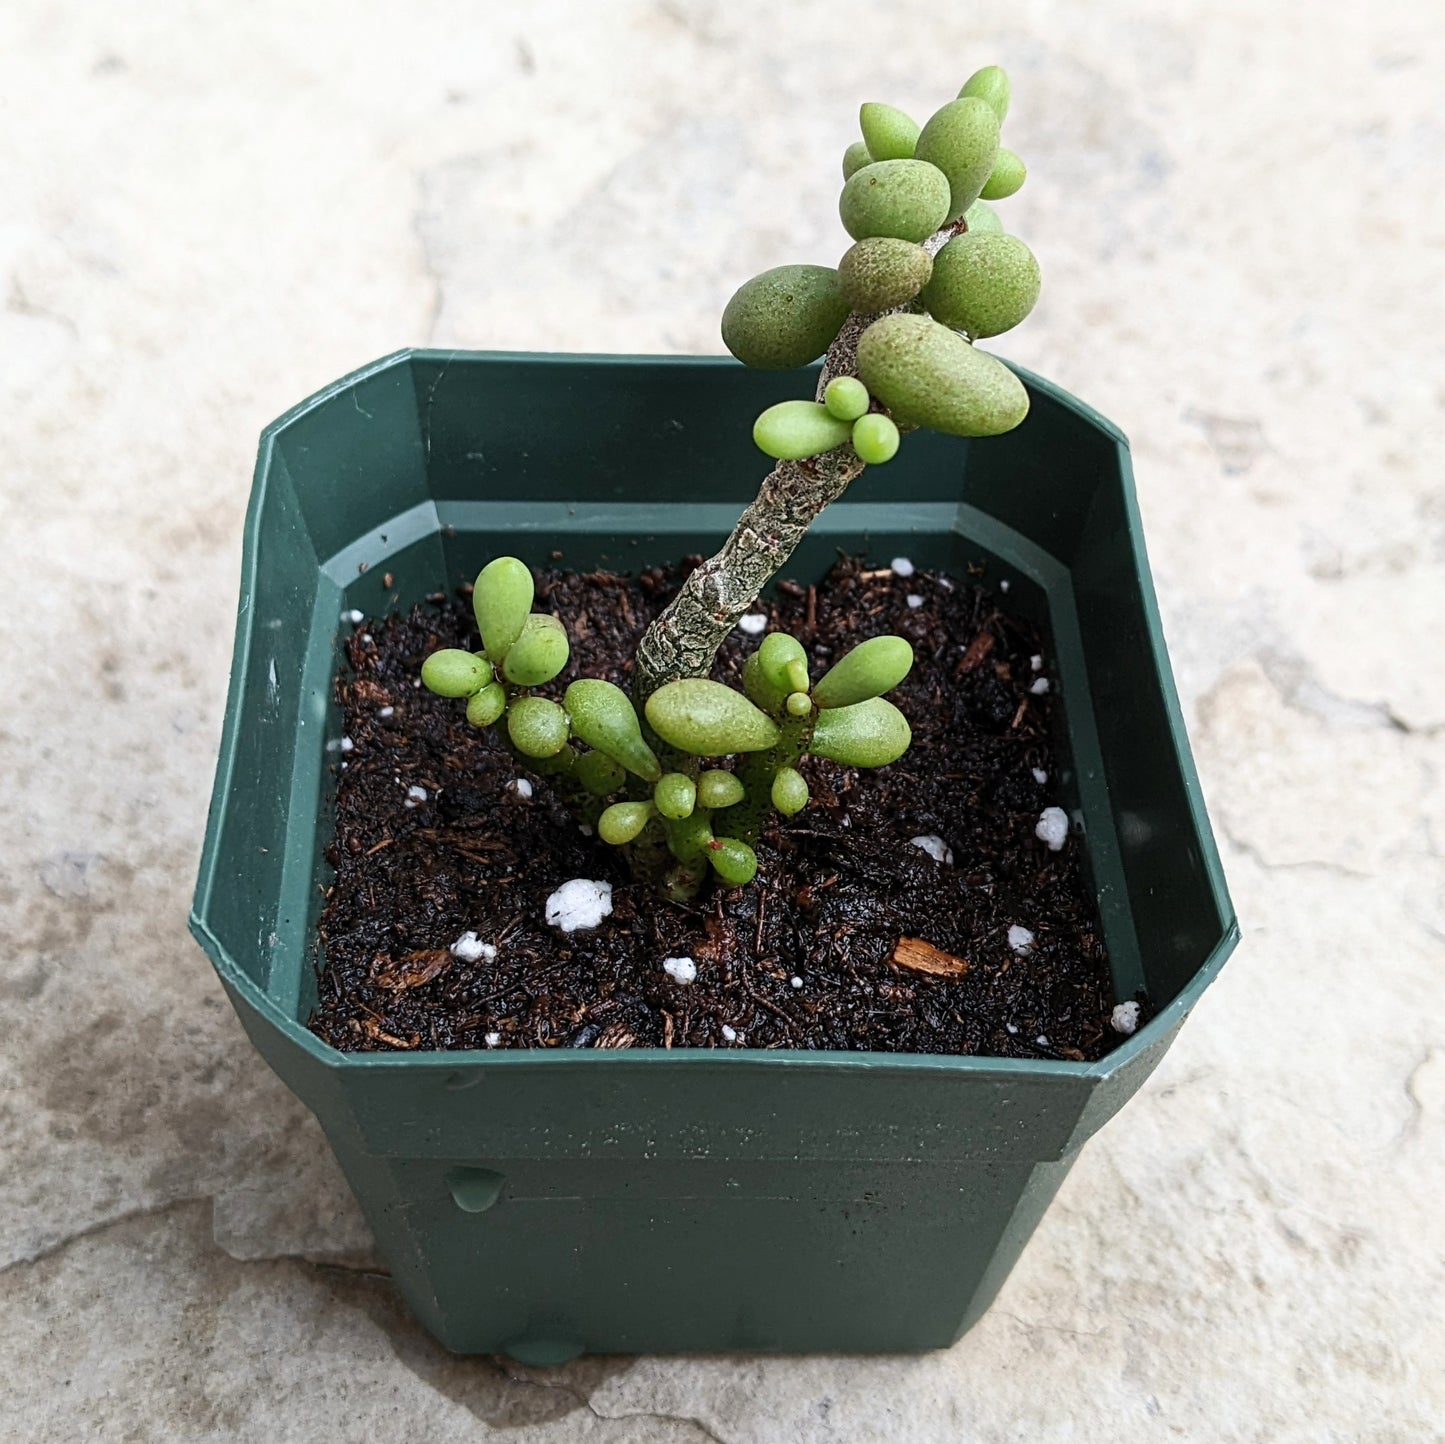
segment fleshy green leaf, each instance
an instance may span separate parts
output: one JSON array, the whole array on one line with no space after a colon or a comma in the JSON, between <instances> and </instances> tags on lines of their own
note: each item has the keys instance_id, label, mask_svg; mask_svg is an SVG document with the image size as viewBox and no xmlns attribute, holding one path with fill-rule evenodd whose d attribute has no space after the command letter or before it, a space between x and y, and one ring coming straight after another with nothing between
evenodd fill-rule
<instances>
[{"instance_id":1,"label":"fleshy green leaf","mask_svg":"<svg viewBox=\"0 0 1445 1444\"><path fill-rule=\"evenodd\" d=\"M809 800L809 788L801 773L791 767L781 767L775 775L771 789L771 799L774 807L785 816L791 816L803 810Z\"/></svg>"},{"instance_id":2,"label":"fleshy green leaf","mask_svg":"<svg viewBox=\"0 0 1445 1444\"><path fill-rule=\"evenodd\" d=\"M838 266L839 287L853 310L868 314L885 311L904 304L918 294L931 275L932 261L928 251L916 243L892 237L879 236L858 241L845 253ZM844 419L856 419L867 407L866 402L862 409Z\"/></svg>"},{"instance_id":3,"label":"fleshy green leaf","mask_svg":"<svg viewBox=\"0 0 1445 1444\"><path fill-rule=\"evenodd\" d=\"M896 761L907 749L911 741L911 730L905 716L892 704L880 696L853 705L820 711L809 747L812 754L855 767L880 767Z\"/></svg>"},{"instance_id":4,"label":"fleshy green leaf","mask_svg":"<svg viewBox=\"0 0 1445 1444\"><path fill-rule=\"evenodd\" d=\"M764 369L786 369L803 365L824 353L838 333L850 310L839 291L835 270L815 265L786 265L769 270L744 283L726 305L721 322L722 339L733 355L749 366Z\"/></svg>"},{"instance_id":5,"label":"fleshy green leaf","mask_svg":"<svg viewBox=\"0 0 1445 1444\"><path fill-rule=\"evenodd\" d=\"M746 794L742 783L733 773L720 769L709 769L701 773L697 782L697 806L710 811L720 810L735 805L743 800Z\"/></svg>"},{"instance_id":6,"label":"fleshy green leaf","mask_svg":"<svg viewBox=\"0 0 1445 1444\"><path fill-rule=\"evenodd\" d=\"M707 859L720 878L733 886L743 886L752 881L757 871L757 858L753 849L746 843L734 838L716 838L706 849Z\"/></svg>"},{"instance_id":7,"label":"fleshy green leaf","mask_svg":"<svg viewBox=\"0 0 1445 1444\"><path fill-rule=\"evenodd\" d=\"M763 641L757 653L762 674L771 685L784 694L808 690L808 662L805 649L797 639L787 633L770 633Z\"/></svg>"},{"instance_id":8,"label":"fleshy green leaf","mask_svg":"<svg viewBox=\"0 0 1445 1444\"><path fill-rule=\"evenodd\" d=\"M788 400L769 407L758 416L753 429L753 440L764 453L777 459L798 460L821 454L843 444L850 438L851 426L829 412L824 404L805 400Z\"/></svg>"},{"instance_id":9,"label":"fleshy green leaf","mask_svg":"<svg viewBox=\"0 0 1445 1444\"><path fill-rule=\"evenodd\" d=\"M970 231L949 241L937 255L932 279L921 295L924 303L936 320L977 340L1006 332L1027 317L1038 300L1041 280L1038 263L1025 243L1013 236Z\"/></svg>"},{"instance_id":10,"label":"fleshy green leaf","mask_svg":"<svg viewBox=\"0 0 1445 1444\"><path fill-rule=\"evenodd\" d=\"M999 117L990 102L975 96L966 96L948 103L935 113L923 127L915 150L916 162L928 162L939 168L947 178L950 194L944 219L952 220L964 214L978 199L993 170L999 143Z\"/></svg>"},{"instance_id":11,"label":"fleshy green leaf","mask_svg":"<svg viewBox=\"0 0 1445 1444\"><path fill-rule=\"evenodd\" d=\"M874 161L913 158L920 127L905 112L886 104L870 102L862 105L860 112L860 127L868 153Z\"/></svg>"},{"instance_id":12,"label":"fleshy green leaf","mask_svg":"<svg viewBox=\"0 0 1445 1444\"><path fill-rule=\"evenodd\" d=\"M853 446L860 459L870 465L881 465L892 459L899 449L901 438L897 424L889 417L881 413L869 413L854 422L851 440Z\"/></svg>"},{"instance_id":13,"label":"fleshy green leaf","mask_svg":"<svg viewBox=\"0 0 1445 1444\"><path fill-rule=\"evenodd\" d=\"M623 801L611 805L603 811L598 820L598 834L604 842L617 847L635 840L656 811L650 801Z\"/></svg>"},{"instance_id":14,"label":"fleshy green leaf","mask_svg":"<svg viewBox=\"0 0 1445 1444\"><path fill-rule=\"evenodd\" d=\"M855 376L839 375L829 381L824 394L824 405L831 414L841 420L854 422L868 411L870 400L866 387Z\"/></svg>"},{"instance_id":15,"label":"fleshy green leaf","mask_svg":"<svg viewBox=\"0 0 1445 1444\"><path fill-rule=\"evenodd\" d=\"M448 698L470 698L492 681L492 668L485 658L460 649L446 648L431 653L422 663L421 676L423 684L436 695Z\"/></svg>"},{"instance_id":16,"label":"fleshy green leaf","mask_svg":"<svg viewBox=\"0 0 1445 1444\"><path fill-rule=\"evenodd\" d=\"M986 101L994 111L1000 124L1005 119L1010 105L1011 89L1009 78L1001 67L990 65L982 68L969 77L959 92L959 98L977 98Z\"/></svg>"},{"instance_id":17,"label":"fleshy green leaf","mask_svg":"<svg viewBox=\"0 0 1445 1444\"><path fill-rule=\"evenodd\" d=\"M903 637L885 635L868 639L852 649L831 668L813 689L813 700L820 709L844 708L884 694L899 684L907 675L913 663L913 648Z\"/></svg>"},{"instance_id":18,"label":"fleshy green leaf","mask_svg":"<svg viewBox=\"0 0 1445 1444\"><path fill-rule=\"evenodd\" d=\"M1016 193L1024 183L1027 174L1025 164L1015 152L1000 146L989 180L982 190L982 198L986 201L1004 199Z\"/></svg>"},{"instance_id":19,"label":"fleshy green leaf","mask_svg":"<svg viewBox=\"0 0 1445 1444\"><path fill-rule=\"evenodd\" d=\"M486 654L494 664L500 663L508 650L520 635L530 612L534 596L533 578L526 565L515 557L506 556L495 559L481 570L474 585L473 606Z\"/></svg>"},{"instance_id":20,"label":"fleshy green leaf","mask_svg":"<svg viewBox=\"0 0 1445 1444\"><path fill-rule=\"evenodd\" d=\"M984 200L980 199L971 206L964 216L968 234L1002 234L1004 230L1002 222L996 211Z\"/></svg>"},{"instance_id":21,"label":"fleshy green leaf","mask_svg":"<svg viewBox=\"0 0 1445 1444\"><path fill-rule=\"evenodd\" d=\"M585 744L608 755L629 771L647 781L654 782L661 776L660 762L642 738L639 720L630 700L620 687L599 679L581 679L570 684L564 696L564 706L570 718L574 735Z\"/></svg>"},{"instance_id":22,"label":"fleshy green leaf","mask_svg":"<svg viewBox=\"0 0 1445 1444\"><path fill-rule=\"evenodd\" d=\"M753 652L745 659L742 674L742 683L745 694L759 707L769 712L776 712L785 702L786 692L772 684L763 673L759 652Z\"/></svg>"},{"instance_id":23,"label":"fleshy green leaf","mask_svg":"<svg viewBox=\"0 0 1445 1444\"><path fill-rule=\"evenodd\" d=\"M575 775L588 792L600 797L608 796L619 789L625 781L625 769L610 756L600 750L590 750L579 758L574 769Z\"/></svg>"},{"instance_id":24,"label":"fleshy green leaf","mask_svg":"<svg viewBox=\"0 0 1445 1444\"><path fill-rule=\"evenodd\" d=\"M683 773L665 773L655 785L653 799L658 811L663 817L678 820L691 816L696 806L697 789L693 779Z\"/></svg>"},{"instance_id":25,"label":"fleshy green leaf","mask_svg":"<svg viewBox=\"0 0 1445 1444\"><path fill-rule=\"evenodd\" d=\"M503 664L503 672L507 680L518 686L529 687L540 686L556 677L566 664L571 649L565 628L557 617L532 612L526 617L522 631L507 651Z\"/></svg>"},{"instance_id":26,"label":"fleshy green leaf","mask_svg":"<svg viewBox=\"0 0 1445 1444\"><path fill-rule=\"evenodd\" d=\"M845 229L856 240L879 236L895 237L920 244L941 225L950 206L950 182L941 169L922 158L878 161L856 172L844 185L838 209Z\"/></svg>"},{"instance_id":27,"label":"fleshy green leaf","mask_svg":"<svg viewBox=\"0 0 1445 1444\"><path fill-rule=\"evenodd\" d=\"M466 714L468 722L475 727L481 728L492 725L501 717L506 709L506 693L500 683L492 682L469 699Z\"/></svg>"},{"instance_id":28,"label":"fleshy green leaf","mask_svg":"<svg viewBox=\"0 0 1445 1444\"><path fill-rule=\"evenodd\" d=\"M873 322L859 339L857 369L874 396L890 409L916 423L948 435L992 437L1016 427L1028 413L1029 396L1019 378L994 356L973 347L964 337L926 316L893 313Z\"/></svg>"},{"instance_id":29,"label":"fleshy green leaf","mask_svg":"<svg viewBox=\"0 0 1445 1444\"><path fill-rule=\"evenodd\" d=\"M535 696L514 699L507 711L508 732L513 743L523 755L533 758L549 758L561 752L568 742L568 721L566 713L555 702Z\"/></svg>"},{"instance_id":30,"label":"fleshy green leaf","mask_svg":"<svg viewBox=\"0 0 1445 1444\"><path fill-rule=\"evenodd\" d=\"M665 742L694 756L714 756L764 750L778 741L778 727L742 694L709 679L689 678L666 684L653 693L645 705L648 722Z\"/></svg>"},{"instance_id":31,"label":"fleshy green leaf","mask_svg":"<svg viewBox=\"0 0 1445 1444\"><path fill-rule=\"evenodd\" d=\"M866 145L862 140L849 145L845 152L842 165L843 178L845 182L858 170L871 163L874 159L870 154Z\"/></svg>"}]
</instances>

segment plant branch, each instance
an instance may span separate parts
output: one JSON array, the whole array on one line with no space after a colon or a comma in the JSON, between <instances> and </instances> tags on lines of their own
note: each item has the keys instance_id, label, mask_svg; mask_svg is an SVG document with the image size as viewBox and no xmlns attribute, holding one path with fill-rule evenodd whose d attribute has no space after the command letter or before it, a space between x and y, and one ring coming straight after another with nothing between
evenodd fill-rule
<instances>
[{"instance_id":1,"label":"plant branch","mask_svg":"<svg viewBox=\"0 0 1445 1444\"><path fill-rule=\"evenodd\" d=\"M719 647L750 605L789 558L817 517L866 469L850 443L802 461L778 461L720 549L693 571L675 598L644 634L636 654L635 691L640 702L665 683L682 678L708 675ZM815 394L820 402L828 382L836 376L855 374L858 340L877 316L852 312L826 353ZM939 230L923 244L933 254L965 227L962 219Z\"/></svg>"}]
</instances>

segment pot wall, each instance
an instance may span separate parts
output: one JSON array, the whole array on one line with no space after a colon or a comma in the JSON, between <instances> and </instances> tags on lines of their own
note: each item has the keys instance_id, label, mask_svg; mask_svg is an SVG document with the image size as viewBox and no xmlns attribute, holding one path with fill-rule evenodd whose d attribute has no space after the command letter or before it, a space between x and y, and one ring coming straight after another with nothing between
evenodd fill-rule
<instances>
[{"instance_id":1,"label":"pot wall","mask_svg":"<svg viewBox=\"0 0 1445 1444\"><path fill-rule=\"evenodd\" d=\"M840 546L957 570L982 559L1016 609L1046 620L1052 634L1073 765L1064 782L1095 885L1120 1000L1147 994L1157 1015L1100 1064L744 1050L341 1055L301 1026L314 998L314 923L330 824L338 618L345 608L381 613L465 580L502 548L530 561L631 568L717 545L762 473L745 421L780 394L779 380L721 360L517 356L413 352L380 361L299 406L264 434L250 510L230 702L192 924L258 1049L321 1120L409 1304L448 1347L546 1362L582 1351L923 1349L951 1343L988 1305L1082 1144L1143 1082L1238 936L1174 700L1134 506L1127 445L1112 425L1032 376L1032 415L1020 431L984 442L915 435L889 468L868 471L799 549L789 574L822 575Z\"/></svg>"}]
</instances>

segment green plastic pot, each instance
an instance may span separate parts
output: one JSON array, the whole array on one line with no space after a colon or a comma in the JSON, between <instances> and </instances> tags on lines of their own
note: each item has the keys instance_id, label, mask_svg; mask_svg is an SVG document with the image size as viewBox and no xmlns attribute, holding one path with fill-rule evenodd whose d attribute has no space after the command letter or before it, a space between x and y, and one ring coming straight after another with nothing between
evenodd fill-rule
<instances>
[{"instance_id":1,"label":"green plastic pot","mask_svg":"<svg viewBox=\"0 0 1445 1444\"><path fill-rule=\"evenodd\" d=\"M1237 940L1237 929L1199 794L1164 650L1135 507L1126 439L1110 423L1048 383L1025 374L1033 410L1019 431L980 443L917 434L888 467L870 469L819 522L788 570L803 579L822 575L840 547L957 571L982 560L1012 607L1049 625L1073 765L1062 780L1087 856L1120 1000L1148 997L1154 1017L1099 1063L827 1052L673 1050L340 1054L304 1028L316 991L315 927L332 819L341 612L383 613L464 581L502 549L533 563L632 569L717 545L764 471L747 422L781 393L779 379L722 360L409 352L387 358L316 394L264 432L246 526L239 617L224 734L191 924L257 1049L320 1120L409 1306L448 1348L554 1363L584 1351L916 1351L950 1344L986 1310L1084 1142L1141 1086Z\"/></svg>"}]
</instances>

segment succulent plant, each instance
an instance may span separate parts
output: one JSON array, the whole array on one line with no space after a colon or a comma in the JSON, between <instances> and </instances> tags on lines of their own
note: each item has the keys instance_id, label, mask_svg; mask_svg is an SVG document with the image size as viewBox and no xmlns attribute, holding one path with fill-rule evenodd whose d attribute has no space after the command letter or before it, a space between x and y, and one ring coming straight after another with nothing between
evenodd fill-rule
<instances>
[{"instance_id":1,"label":"succulent plant","mask_svg":"<svg viewBox=\"0 0 1445 1444\"><path fill-rule=\"evenodd\" d=\"M672 896L687 896L709 868L731 886L749 882L757 868L755 845L770 809L790 817L807 805L809 789L796 764L809 752L855 766L876 767L895 761L909 746L911 731L901 713L881 696L904 680L914 660L910 643L897 636L874 637L852 649L812 687L806 651L794 637L771 633L749 660L742 692L707 678L679 678L650 693L643 708L647 729L669 761L667 769L645 734L643 722L627 693L603 679L573 680L559 703L531 690L555 679L568 654L566 630L556 617L528 611L517 626L517 607L534 596L530 571L516 558L503 557L484 567L474 586L473 603L479 627L493 638L490 658L453 648L434 651L422 665L422 681L439 696L466 701L468 720L482 729L502 722L504 744L529 767L541 765L562 799L609 845L633 849L634 862ZM731 760L732 770L703 764ZM538 653L537 637L547 637L545 653Z\"/></svg>"},{"instance_id":2,"label":"succulent plant","mask_svg":"<svg viewBox=\"0 0 1445 1444\"><path fill-rule=\"evenodd\" d=\"M605 680L573 680L559 702L532 690L553 682L568 664L571 646L561 620L534 610L534 578L520 559L499 556L481 570L472 595L483 651L441 650L425 659L421 680L440 696L465 701L468 722L497 733L607 843L627 850L635 868L671 897L689 897L710 871L728 886L749 882L757 870L756 844L771 813L792 817L809 804L803 760L811 754L853 767L888 766L910 745L909 723L885 695L907 676L914 654L902 637L878 636L858 645L813 683L805 648L789 634L773 633L746 659L740 691L708 678L720 643L800 541L812 520L868 465L885 464L898 453L907 432L920 427L971 438L996 435L1024 421L1029 396L1011 369L973 344L1018 325L1038 301L1040 268L1028 247L1005 231L992 202L1013 195L1025 181L1025 163L999 141L1012 93L1006 73L987 65L920 126L901 109L876 101L860 107L860 136L844 152L838 214L853 242L836 267L792 263L767 270L738 287L722 314L722 339L734 356L755 369L789 370L825 357L814 397L783 397L755 418L752 438L777 465L719 552L694 570L638 644L633 697Z\"/></svg>"}]
</instances>

